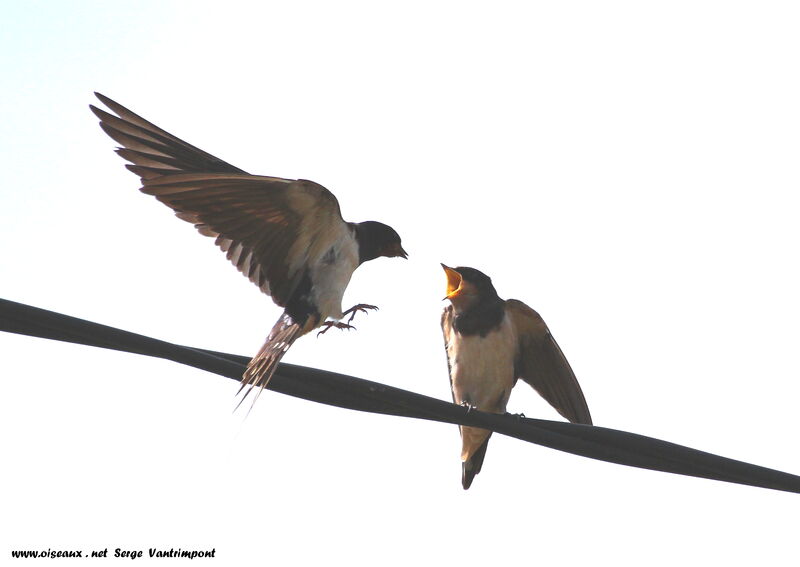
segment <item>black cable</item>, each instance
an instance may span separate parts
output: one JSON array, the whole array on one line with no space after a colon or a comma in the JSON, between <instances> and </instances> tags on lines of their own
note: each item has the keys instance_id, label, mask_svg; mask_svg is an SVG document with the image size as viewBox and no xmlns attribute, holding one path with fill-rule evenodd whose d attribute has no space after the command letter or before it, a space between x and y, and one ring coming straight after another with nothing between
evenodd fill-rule
<instances>
[{"instance_id":1,"label":"black cable","mask_svg":"<svg viewBox=\"0 0 800 567\"><path fill-rule=\"evenodd\" d=\"M451 403L382 384L341 374L302 366L282 363L269 384L270 390L316 402L355 410L480 427L533 443L582 456L630 466L778 490L800 493L800 477L787 473L727 458L638 434L600 427L471 411ZM236 355L178 345L11 301L0 299L0 330L20 334L117 350L167 359L238 380L250 358Z\"/></svg>"}]
</instances>

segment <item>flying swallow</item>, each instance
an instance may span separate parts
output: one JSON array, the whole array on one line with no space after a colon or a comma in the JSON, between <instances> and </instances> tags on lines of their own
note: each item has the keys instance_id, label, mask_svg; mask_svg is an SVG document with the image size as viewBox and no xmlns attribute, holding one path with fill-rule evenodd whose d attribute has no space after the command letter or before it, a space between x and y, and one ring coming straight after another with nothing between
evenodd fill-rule
<instances>
[{"instance_id":1,"label":"flying swallow","mask_svg":"<svg viewBox=\"0 0 800 567\"><path fill-rule=\"evenodd\" d=\"M446 298L451 302L444 310L441 321L447 357L450 382L454 403L493 413L505 413L512 388L520 378L531 386L564 417L573 423L592 424L590 413L580 386L568 362L539 314L522 302L514 299L504 300L499 297L489 277L475 269L467 267L450 268L442 264L447 278ZM480 428L461 426L462 448L462 486L466 491L481 469L491 432Z\"/></svg>"},{"instance_id":2,"label":"flying swallow","mask_svg":"<svg viewBox=\"0 0 800 567\"><path fill-rule=\"evenodd\" d=\"M311 181L252 175L179 139L105 96L94 93L114 114L90 105L103 130L120 145L116 152L130 163L125 166L142 179L141 190L172 208L180 219L192 223L201 234L215 239L215 243L238 269L284 310L262 347L250 362L242 378L243 401L254 387L261 390L268 384L280 360L298 338L320 327L325 331L332 327L349 330L355 312L378 308L361 303L343 312L341 304L344 292L356 267L379 256L407 258L398 233L387 225L372 221L353 223L343 220L337 198L323 186ZM348 322L338 321L349 314Z\"/></svg>"}]
</instances>

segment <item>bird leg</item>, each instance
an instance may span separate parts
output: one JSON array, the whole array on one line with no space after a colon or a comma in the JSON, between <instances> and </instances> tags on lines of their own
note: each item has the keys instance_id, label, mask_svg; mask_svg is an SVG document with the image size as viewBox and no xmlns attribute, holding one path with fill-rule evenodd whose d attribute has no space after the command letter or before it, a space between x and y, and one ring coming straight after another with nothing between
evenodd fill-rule
<instances>
[{"instance_id":1,"label":"bird leg","mask_svg":"<svg viewBox=\"0 0 800 567\"><path fill-rule=\"evenodd\" d=\"M357 312L362 312L366 314L368 310L376 310L380 309L376 306L367 304L358 304L343 312L342 319L345 315L350 314L350 316L347 322L348 324L352 322Z\"/></svg>"},{"instance_id":2,"label":"bird leg","mask_svg":"<svg viewBox=\"0 0 800 567\"><path fill-rule=\"evenodd\" d=\"M327 321L322 324L323 329L317 333L317 337L327 332L330 328L335 327L339 329L355 330L357 328L349 324L353 321L353 320L357 312L362 312L367 313L367 310L378 310L377 306L365 304L357 304L342 313L342 319L346 315L350 315L346 323L338 321Z\"/></svg>"},{"instance_id":3,"label":"bird leg","mask_svg":"<svg viewBox=\"0 0 800 567\"><path fill-rule=\"evenodd\" d=\"M333 327L344 330L355 330L356 328L348 323L344 323L337 321L327 321L322 323L321 327L325 327L317 333L317 337L327 332L331 328Z\"/></svg>"}]
</instances>

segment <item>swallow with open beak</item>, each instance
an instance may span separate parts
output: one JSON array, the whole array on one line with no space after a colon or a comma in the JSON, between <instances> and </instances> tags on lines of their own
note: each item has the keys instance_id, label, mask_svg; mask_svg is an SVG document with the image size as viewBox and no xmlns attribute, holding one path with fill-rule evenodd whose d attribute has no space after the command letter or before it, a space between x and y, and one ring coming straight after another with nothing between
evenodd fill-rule
<instances>
[{"instance_id":1,"label":"swallow with open beak","mask_svg":"<svg viewBox=\"0 0 800 567\"><path fill-rule=\"evenodd\" d=\"M130 163L125 166L141 178L141 190L172 208L180 219L192 223L201 234L215 239L215 243L238 269L284 310L262 347L250 362L242 378L243 401L253 388L263 389L272 377L280 360L298 338L320 327L325 331L332 327L348 330L356 312L378 308L361 303L343 312L341 304L344 292L355 269L364 262L380 257L407 257L397 232L388 225L372 221L353 223L343 220L337 198L324 187L311 181L252 175L181 140L99 93L94 94L112 113L90 105L103 130L121 146L115 151ZM348 322L339 321L349 313Z\"/></svg>"},{"instance_id":2,"label":"swallow with open beak","mask_svg":"<svg viewBox=\"0 0 800 567\"><path fill-rule=\"evenodd\" d=\"M499 297L489 277L475 269L467 267L451 268L442 264L447 278L446 298L451 303L444 310L441 321L447 357L450 382L454 403L493 413L505 413L512 388L520 378L529 384L564 417L573 423L592 424L590 413L580 386L568 362L539 314L522 302L514 299L504 300ZM462 486L466 491L481 469L491 432L480 428L461 426L462 448Z\"/></svg>"}]
</instances>

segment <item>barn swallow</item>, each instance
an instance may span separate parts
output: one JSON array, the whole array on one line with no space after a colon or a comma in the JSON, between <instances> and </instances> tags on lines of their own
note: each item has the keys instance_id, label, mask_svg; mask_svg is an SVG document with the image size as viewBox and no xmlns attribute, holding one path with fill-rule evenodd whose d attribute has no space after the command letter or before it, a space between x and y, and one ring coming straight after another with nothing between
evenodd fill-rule
<instances>
[{"instance_id":1,"label":"barn swallow","mask_svg":"<svg viewBox=\"0 0 800 567\"><path fill-rule=\"evenodd\" d=\"M564 417L573 423L592 424L590 413L580 386L568 362L539 314L522 302L514 299L504 300L499 297L489 277L475 269L467 267L450 268L442 263L447 279L446 299L451 302L443 311L441 322L447 357L450 382L454 403L493 413L505 413L512 388L520 378L531 386ZM462 486L466 491L481 469L491 432L480 428L461 426L462 448Z\"/></svg>"},{"instance_id":2,"label":"barn swallow","mask_svg":"<svg viewBox=\"0 0 800 567\"><path fill-rule=\"evenodd\" d=\"M141 191L153 196L173 209L180 219L192 223L201 234L215 239L215 243L238 269L284 310L261 348L246 367L239 392L247 388L240 404L255 387L260 391L268 384L280 360L298 338L320 327L325 331L332 327L351 329L350 323L357 312L378 308L361 303L343 312L341 304L344 292L356 267L379 256L408 258L397 232L387 225L372 221L353 223L344 221L336 197L323 186L311 181L252 175L179 139L105 96L94 93L114 114L90 105L103 130L120 145L116 152L129 163L125 166L142 179ZM348 322L339 321L349 313Z\"/></svg>"}]
</instances>

